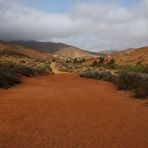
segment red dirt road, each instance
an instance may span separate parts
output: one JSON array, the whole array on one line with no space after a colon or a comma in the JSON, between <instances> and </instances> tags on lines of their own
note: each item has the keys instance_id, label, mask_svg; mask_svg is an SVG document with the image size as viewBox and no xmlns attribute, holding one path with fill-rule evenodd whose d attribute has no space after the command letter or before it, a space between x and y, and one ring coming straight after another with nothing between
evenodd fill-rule
<instances>
[{"instance_id":1,"label":"red dirt road","mask_svg":"<svg viewBox=\"0 0 148 148\"><path fill-rule=\"evenodd\" d=\"M54 75L39 77L25 79L22 84L7 90L0 90L0 148L148 148L148 101L144 100L136 100L131 98L129 92L116 91L115 87L111 83L93 80L84 79L72 74L66 75L62 74L60 75Z\"/></svg>"}]
</instances>

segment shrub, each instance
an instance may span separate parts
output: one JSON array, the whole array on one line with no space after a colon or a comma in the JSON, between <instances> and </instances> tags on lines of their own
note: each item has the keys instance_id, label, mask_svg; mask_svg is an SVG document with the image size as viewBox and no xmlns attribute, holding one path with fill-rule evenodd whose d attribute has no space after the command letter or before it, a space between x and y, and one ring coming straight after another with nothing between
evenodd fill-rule
<instances>
[{"instance_id":1,"label":"shrub","mask_svg":"<svg viewBox=\"0 0 148 148\"><path fill-rule=\"evenodd\" d=\"M78 61L76 57L73 61L74 64L78 63Z\"/></svg>"},{"instance_id":2,"label":"shrub","mask_svg":"<svg viewBox=\"0 0 148 148\"><path fill-rule=\"evenodd\" d=\"M26 62L27 61L21 60L20 59L20 63L25 64Z\"/></svg>"},{"instance_id":3,"label":"shrub","mask_svg":"<svg viewBox=\"0 0 148 148\"><path fill-rule=\"evenodd\" d=\"M4 67L0 66L0 87L8 88L9 87L15 85L13 84L17 84L21 82L19 76L16 72L16 71L10 68L6 67Z\"/></svg>"},{"instance_id":4,"label":"shrub","mask_svg":"<svg viewBox=\"0 0 148 148\"><path fill-rule=\"evenodd\" d=\"M52 71L50 67L51 66L40 68L42 67L37 67L33 68L22 64L17 64L13 62L0 62L0 87L2 87L7 88L16 84L21 83L20 76L23 75L29 77L33 75L40 75L47 74L47 73Z\"/></svg>"},{"instance_id":5,"label":"shrub","mask_svg":"<svg viewBox=\"0 0 148 148\"><path fill-rule=\"evenodd\" d=\"M112 59L107 63L108 68L115 68L115 61L116 60Z\"/></svg>"},{"instance_id":6,"label":"shrub","mask_svg":"<svg viewBox=\"0 0 148 148\"><path fill-rule=\"evenodd\" d=\"M99 63L97 64L104 64L105 60L103 57L99 57Z\"/></svg>"},{"instance_id":7,"label":"shrub","mask_svg":"<svg viewBox=\"0 0 148 148\"><path fill-rule=\"evenodd\" d=\"M95 59L95 62L94 60L91 66L97 66L98 64L98 63Z\"/></svg>"},{"instance_id":8,"label":"shrub","mask_svg":"<svg viewBox=\"0 0 148 148\"><path fill-rule=\"evenodd\" d=\"M96 79L100 80L111 81L112 79L112 74L109 72L102 71L96 72L90 71L86 71L79 74L81 75L79 76L83 77Z\"/></svg>"},{"instance_id":9,"label":"shrub","mask_svg":"<svg viewBox=\"0 0 148 148\"><path fill-rule=\"evenodd\" d=\"M148 65L146 64L144 65L133 65L135 66L127 65L116 65L116 69L118 69L124 71L138 73L147 73L148 75Z\"/></svg>"},{"instance_id":10,"label":"shrub","mask_svg":"<svg viewBox=\"0 0 148 148\"><path fill-rule=\"evenodd\" d=\"M140 84L135 90L135 97L138 98L144 98L148 97L148 78L147 80Z\"/></svg>"},{"instance_id":11,"label":"shrub","mask_svg":"<svg viewBox=\"0 0 148 148\"><path fill-rule=\"evenodd\" d=\"M122 90L131 90L135 93L135 97L138 98L144 98L148 97L148 76L135 73L131 73L126 72L122 73L121 73L117 76L113 76L112 78L112 82L116 85L117 89Z\"/></svg>"},{"instance_id":12,"label":"shrub","mask_svg":"<svg viewBox=\"0 0 148 148\"><path fill-rule=\"evenodd\" d=\"M116 80L114 80L115 85L116 85L119 90L125 90L134 89L138 87L140 85L141 81L141 77L138 75L134 73L132 73L122 72L122 74L121 72L117 78L116 76Z\"/></svg>"},{"instance_id":13,"label":"shrub","mask_svg":"<svg viewBox=\"0 0 148 148\"><path fill-rule=\"evenodd\" d=\"M148 97L148 76L146 75L139 74L130 72L122 72L117 75L113 75L111 72L103 71L92 71L88 70L90 71L85 71L81 73L80 74L81 77L91 78L95 79L108 81L112 82L116 85L117 89L122 90L130 90L134 92L135 92L135 97L138 98L144 98Z\"/></svg>"},{"instance_id":14,"label":"shrub","mask_svg":"<svg viewBox=\"0 0 148 148\"><path fill-rule=\"evenodd\" d=\"M148 75L148 65L138 65L134 66L129 66L128 70L133 72L142 73L147 73Z\"/></svg>"},{"instance_id":15,"label":"shrub","mask_svg":"<svg viewBox=\"0 0 148 148\"><path fill-rule=\"evenodd\" d=\"M16 65L15 70L17 71L15 72L25 76L29 77L33 75L35 75L35 70L31 68L24 65Z\"/></svg>"}]
</instances>

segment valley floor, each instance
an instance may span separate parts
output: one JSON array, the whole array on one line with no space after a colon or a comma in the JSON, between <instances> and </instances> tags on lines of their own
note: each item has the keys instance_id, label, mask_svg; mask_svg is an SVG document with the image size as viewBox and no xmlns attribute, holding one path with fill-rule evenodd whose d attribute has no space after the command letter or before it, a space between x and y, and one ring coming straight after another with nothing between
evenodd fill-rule
<instances>
[{"instance_id":1,"label":"valley floor","mask_svg":"<svg viewBox=\"0 0 148 148\"><path fill-rule=\"evenodd\" d=\"M0 148L148 148L148 104L146 100L136 100L129 96L133 95L129 92L117 91L111 83L100 81L81 78L75 74L58 74L46 76L29 78L25 78L23 83L7 90L0 90Z\"/></svg>"}]
</instances>

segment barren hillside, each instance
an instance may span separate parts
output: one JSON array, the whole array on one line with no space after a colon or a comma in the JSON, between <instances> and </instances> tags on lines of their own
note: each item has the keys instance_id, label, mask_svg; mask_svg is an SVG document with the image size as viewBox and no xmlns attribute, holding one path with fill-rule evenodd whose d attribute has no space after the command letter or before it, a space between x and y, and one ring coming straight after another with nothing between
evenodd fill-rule
<instances>
[{"instance_id":1,"label":"barren hillside","mask_svg":"<svg viewBox=\"0 0 148 148\"><path fill-rule=\"evenodd\" d=\"M113 54L107 56L106 59L111 59L113 58L116 62L117 64L121 64L128 65L128 64L132 65L130 64L134 65L139 63L140 64L148 64L148 46L146 47L144 47L135 49L131 49L117 53Z\"/></svg>"},{"instance_id":2,"label":"barren hillside","mask_svg":"<svg viewBox=\"0 0 148 148\"><path fill-rule=\"evenodd\" d=\"M21 45L27 48L33 49L39 51L45 52L55 55L69 57L77 57L90 56L94 56L98 54L91 52L90 52L80 49L79 48L68 45L61 43L44 42L31 41L19 41L15 42L16 44Z\"/></svg>"},{"instance_id":3,"label":"barren hillside","mask_svg":"<svg viewBox=\"0 0 148 148\"><path fill-rule=\"evenodd\" d=\"M19 59L19 58L23 59L21 58L37 58L44 59L48 59L52 56L50 54L36 51L23 47L19 45L4 41L0 41L0 57L1 57L0 59L3 60L3 59L8 60L13 60L15 61Z\"/></svg>"}]
</instances>

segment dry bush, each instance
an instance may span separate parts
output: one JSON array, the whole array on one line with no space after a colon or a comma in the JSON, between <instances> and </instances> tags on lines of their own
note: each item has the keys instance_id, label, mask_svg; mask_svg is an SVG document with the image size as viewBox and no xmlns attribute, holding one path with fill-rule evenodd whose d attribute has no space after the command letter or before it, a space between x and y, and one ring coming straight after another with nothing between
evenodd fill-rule
<instances>
[{"instance_id":1,"label":"dry bush","mask_svg":"<svg viewBox=\"0 0 148 148\"><path fill-rule=\"evenodd\" d=\"M113 81L115 85L116 85L119 90L124 90L135 89L140 85L141 81L142 78L138 75L134 73L131 73L124 72L120 73L116 78L115 77Z\"/></svg>"},{"instance_id":2,"label":"dry bush","mask_svg":"<svg viewBox=\"0 0 148 148\"><path fill-rule=\"evenodd\" d=\"M148 76L140 74L128 72L123 72L117 75L112 75L111 72L102 71L98 72L89 71L85 71L81 73L80 74L81 77L91 78L95 79L108 81L113 82L116 86L118 90L130 90L134 92L135 92L135 97L138 98L147 98L148 96Z\"/></svg>"},{"instance_id":3,"label":"dry bush","mask_svg":"<svg viewBox=\"0 0 148 148\"><path fill-rule=\"evenodd\" d=\"M148 97L148 78L147 80L140 84L137 88L136 90L135 88L135 97L138 98L144 98Z\"/></svg>"},{"instance_id":4,"label":"dry bush","mask_svg":"<svg viewBox=\"0 0 148 148\"><path fill-rule=\"evenodd\" d=\"M8 62L4 61L6 62L0 62L0 87L8 88L16 84L21 83L20 76L25 76L29 77L33 75L43 75L48 73L51 72L51 68L49 67L48 66L48 70L46 66L42 68L40 67L33 68L23 64L17 64L12 62Z\"/></svg>"}]
</instances>

